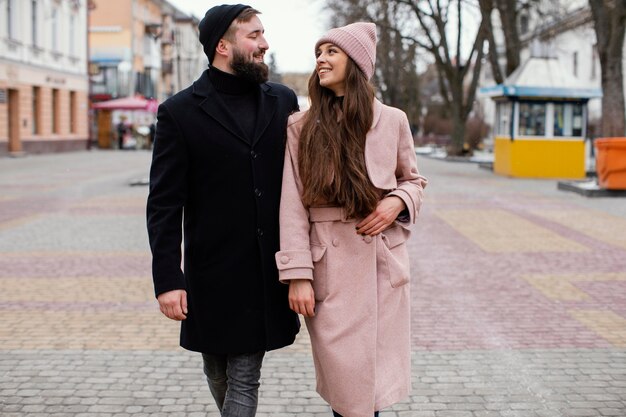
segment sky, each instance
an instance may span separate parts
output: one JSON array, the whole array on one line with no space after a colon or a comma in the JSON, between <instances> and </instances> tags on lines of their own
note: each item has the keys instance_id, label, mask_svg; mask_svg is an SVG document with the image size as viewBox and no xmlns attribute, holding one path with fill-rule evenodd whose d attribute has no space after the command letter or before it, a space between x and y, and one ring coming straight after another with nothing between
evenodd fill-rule
<instances>
[{"instance_id":1,"label":"sky","mask_svg":"<svg viewBox=\"0 0 626 417\"><path fill-rule=\"evenodd\" d=\"M265 35L270 47L268 53L274 53L279 72L311 72L315 64L314 53L313 49L316 42L327 30L328 18L321 10L324 2L323 0L249 0L241 3L248 4L261 12L260 18L265 29ZM169 0L167 1L182 11L202 19L208 9L216 5L227 3L236 4L227 0L217 1L195 0ZM266 54L266 63L268 62Z\"/></svg>"}]
</instances>

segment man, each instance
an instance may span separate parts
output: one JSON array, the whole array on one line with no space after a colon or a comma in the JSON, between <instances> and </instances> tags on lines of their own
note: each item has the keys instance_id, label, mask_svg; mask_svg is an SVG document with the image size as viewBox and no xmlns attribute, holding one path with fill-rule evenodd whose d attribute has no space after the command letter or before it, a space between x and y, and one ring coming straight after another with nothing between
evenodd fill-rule
<instances>
[{"instance_id":1,"label":"man","mask_svg":"<svg viewBox=\"0 0 626 417\"><path fill-rule=\"evenodd\" d=\"M298 108L294 92L280 84L268 83L268 67L263 61L268 46L258 12L247 5L218 5L208 11L199 26L199 37L210 63L209 67L194 84L159 105L147 208L147 223L153 258L153 278L160 309L170 319L182 321L180 343L185 349L201 352L210 389L223 416L253 417L256 412L261 363L265 352L292 344L299 329L298 316L289 309L286 286L279 283L273 254L279 249L278 217L287 116ZM181 270L181 240L184 235L184 274Z\"/></svg>"},{"instance_id":2,"label":"man","mask_svg":"<svg viewBox=\"0 0 626 417\"><path fill-rule=\"evenodd\" d=\"M118 141L118 149L124 149L124 138L127 132L126 119L126 117L122 115L120 118L120 120L116 126L116 129Z\"/></svg>"}]
</instances>

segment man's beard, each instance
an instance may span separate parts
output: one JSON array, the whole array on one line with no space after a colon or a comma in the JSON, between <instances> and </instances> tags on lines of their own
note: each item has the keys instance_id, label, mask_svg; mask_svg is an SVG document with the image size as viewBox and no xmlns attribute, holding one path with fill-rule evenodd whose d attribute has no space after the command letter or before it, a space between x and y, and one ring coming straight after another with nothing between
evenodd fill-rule
<instances>
[{"instance_id":1,"label":"man's beard","mask_svg":"<svg viewBox=\"0 0 626 417\"><path fill-rule=\"evenodd\" d=\"M269 68L265 63L252 61L243 53L236 49L233 50L233 59L231 65L232 69L237 76L254 83L259 84L266 82L269 78Z\"/></svg>"}]
</instances>

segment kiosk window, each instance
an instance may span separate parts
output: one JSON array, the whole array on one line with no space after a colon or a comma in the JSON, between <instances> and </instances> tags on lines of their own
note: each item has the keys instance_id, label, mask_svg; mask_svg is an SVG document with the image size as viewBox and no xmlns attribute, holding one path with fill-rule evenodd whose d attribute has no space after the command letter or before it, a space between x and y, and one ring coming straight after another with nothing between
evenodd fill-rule
<instances>
[{"instance_id":1,"label":"kiosk window","mask_svg":"<svg viewBox=\"0 0 626 417\"><path fill-rule=\"evenodd\" d=\"M573 117L572 124L572 136L583 136L583 108L582 104L578 103L576 104L572 104L573 111L572 113Z\"/></svg>"},{"instance_id":2,"label":"kiosk window","mask_svg":"<svg viewBox=\"0 0 626 417\"><path fill-rule=\"evenodd\" d=\"M544 136L545 134L546 107L544 103L525 103L521 102L519 108L519 134L523 136Z\"/></svg>"},{"instance_id":3,"label":"kiosk window","mask_svg":"<svg viewBox=\"0 0 626 417\"><path fill-rule=\"evenodd\" d=\"M554 103L554 137L580 137L583 133L583 106L579 103Z\"/></svg>"},{"instance_id":4,"label":"kiosk window","mask_svg":"<svg viewBox=\"0 0 626 417\"><path fill-rule=\"evenodd\" d=\"M501 102L497 104L496 119L497 117L496 126L496 134L501 135L510 135L510 124L511 106L511 102Z\"/></svg>"}]
</instances>

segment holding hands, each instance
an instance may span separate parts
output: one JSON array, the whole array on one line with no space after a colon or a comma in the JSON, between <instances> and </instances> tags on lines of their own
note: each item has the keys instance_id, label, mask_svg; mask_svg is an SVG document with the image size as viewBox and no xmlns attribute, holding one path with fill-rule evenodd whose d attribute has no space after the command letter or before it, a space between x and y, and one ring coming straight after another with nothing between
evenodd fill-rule
<instances>
[{"instance_id":1,"label":"holding hands","mask_svg":"<svg viewBox=\"0 0 626 417\"><path fill-rule=\"evenodd\" d=\"M358 234L374 236L382 232L397 219L398 215L407 207L402 199L396 196L390 196L381 200L374 211L360 222L356 226ZM289 282L289 306L293 311L306 317L315 317L315 306L314 291L310 279L294 279Z\"/></svg>"}]
</instances>

